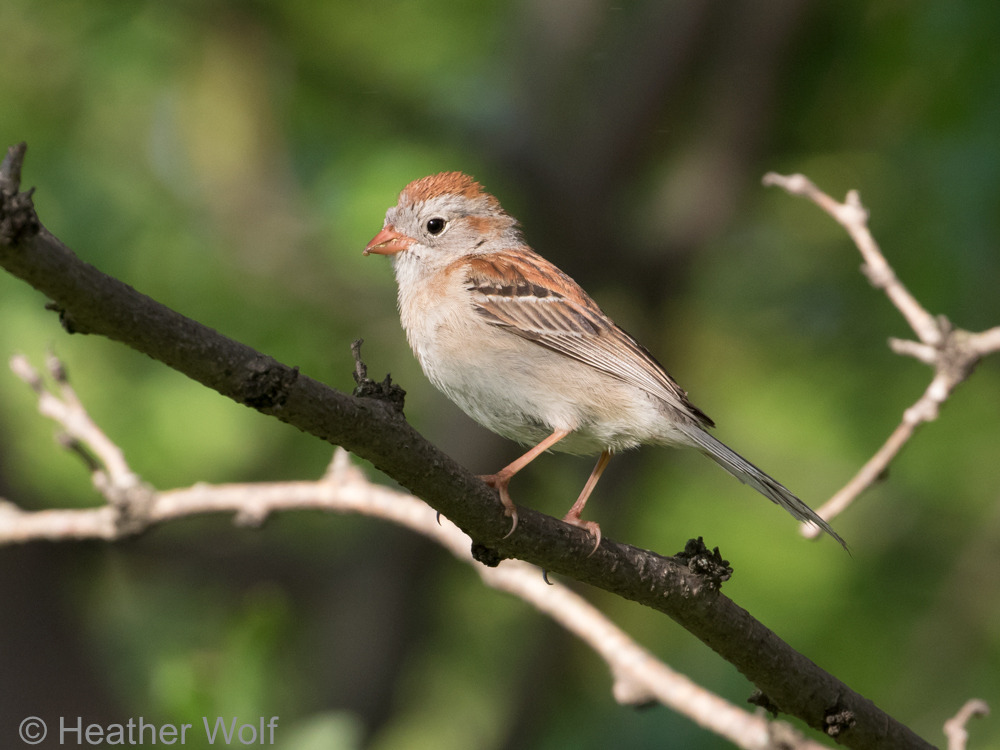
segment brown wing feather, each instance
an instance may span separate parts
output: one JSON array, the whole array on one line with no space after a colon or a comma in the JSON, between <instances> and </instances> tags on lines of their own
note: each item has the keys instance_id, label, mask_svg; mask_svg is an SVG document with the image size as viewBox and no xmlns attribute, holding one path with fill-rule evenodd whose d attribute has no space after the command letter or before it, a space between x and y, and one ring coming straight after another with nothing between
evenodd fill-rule
<instances>
[{"instance_id":1,"label":"brown wing feather","mask_svg":"<svg viewBox=\"0 0 1000 750\"><path fill-rule=\"evenodd\" d=\"M649 352L630 335L611 321L598 306L574 281L555 266L534 253L523 251L513 254L482 256L464 260L466 285L478 313L491 323L521 337L602 371L642 389L689 414L703 426L714 426L712 420L689 401L686 394Z\"/></svg>"}]
</instances>

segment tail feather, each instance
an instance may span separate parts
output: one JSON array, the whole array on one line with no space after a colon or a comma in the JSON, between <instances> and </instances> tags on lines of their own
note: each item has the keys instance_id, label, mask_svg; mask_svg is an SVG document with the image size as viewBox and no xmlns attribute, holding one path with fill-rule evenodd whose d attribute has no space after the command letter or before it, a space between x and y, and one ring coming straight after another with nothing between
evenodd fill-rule
<instances>
[{"instance_id":1,"label":"tail feather","mask_svg":"<svg viewBox=\"0 0 1000 750\"><path fill-rule=\"evenodd\" d=\"M693 444L713 459L726 471L743 483L748 484L773 502L782 507L798 520L814 524L839 542L846 550L848 546L827 522L784 486L708 433L698 427L692 426L684 431Z\"/></svg>"}]
</instances>

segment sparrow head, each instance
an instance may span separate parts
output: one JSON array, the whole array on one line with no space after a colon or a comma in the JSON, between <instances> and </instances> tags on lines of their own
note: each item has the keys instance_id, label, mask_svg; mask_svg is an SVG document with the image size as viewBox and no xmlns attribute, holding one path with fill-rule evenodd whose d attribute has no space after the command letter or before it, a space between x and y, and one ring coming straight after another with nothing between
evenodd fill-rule
<instances>
[{"instance_id":1,"label":"sparrow head","mask_svg":"<svg viewBox=\"0 0 1000 750\"><path fill-rule=\"evenodd\" d=\"M517 221L503 210L498 200L483 190L481 184L461 172L443 172L411 182L400 194L397 205L387 211L383 228L368 244L364 252L396 256L396 261L402 263L404 256L438 267L446 265L461 256L479 254L521 245L523 241Z\"/></svg>"}]
</instances>

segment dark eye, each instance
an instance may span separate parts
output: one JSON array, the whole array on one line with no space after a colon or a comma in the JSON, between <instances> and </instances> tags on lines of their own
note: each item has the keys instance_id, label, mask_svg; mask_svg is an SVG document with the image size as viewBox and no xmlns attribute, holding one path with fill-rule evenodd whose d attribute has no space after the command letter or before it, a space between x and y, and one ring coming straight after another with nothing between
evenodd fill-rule
<instances>
[{"instance_id":1,"label":"dark eye","mask_svg":"<svg viewBox=\"0 0 1000 750\"><path fill-rule=\"evenodd\" d=\"M443 231L447 223L445 219L438 217L427 220L426 227L427 231L432 235L438 235Z\"/></svg>"}]
</instances>

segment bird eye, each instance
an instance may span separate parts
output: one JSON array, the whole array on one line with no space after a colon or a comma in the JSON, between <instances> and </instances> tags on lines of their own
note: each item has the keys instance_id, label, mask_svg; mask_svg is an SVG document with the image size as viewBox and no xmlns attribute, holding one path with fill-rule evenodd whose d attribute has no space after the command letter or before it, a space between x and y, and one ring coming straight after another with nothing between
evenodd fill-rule
<instances>
[{"instance_id":1,"label":"bird eye","mask_svg":"<svg viewBox=\"0 0 1000 750\"><path fill-rule=\"evenodd\" d=\"M438 235L443 231L447 223L445 219L439 217L435 217L427 220L426 227L427 231L432 235Z\"/></svg>"}]
</instances>

